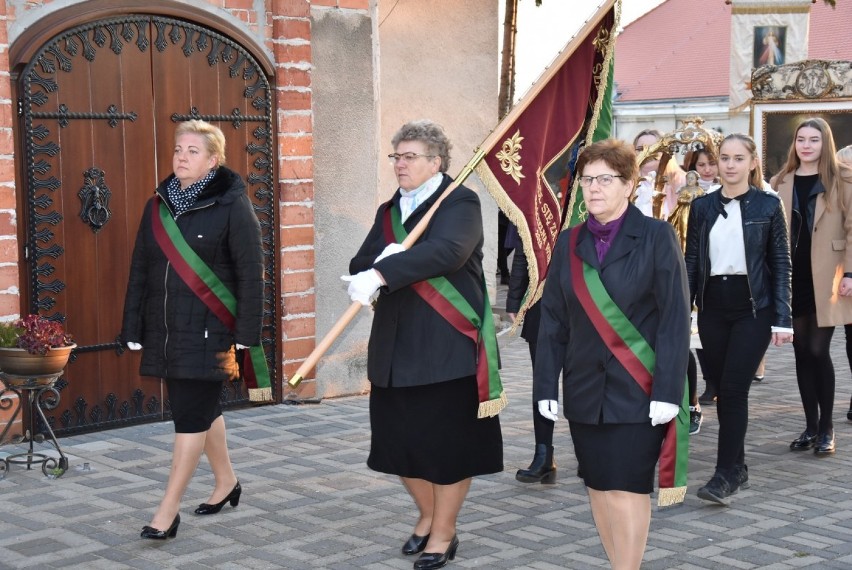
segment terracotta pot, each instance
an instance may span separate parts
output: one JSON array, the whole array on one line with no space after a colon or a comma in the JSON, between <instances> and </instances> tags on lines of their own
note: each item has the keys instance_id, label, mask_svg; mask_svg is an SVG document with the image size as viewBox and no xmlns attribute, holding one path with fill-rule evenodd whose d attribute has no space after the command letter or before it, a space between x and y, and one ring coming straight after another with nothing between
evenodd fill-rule
<instances>
[{"instance_id":1,"label":"terracotta pot","mask_svg":"<svg viewBox=\"0 0 852 570\"><path fill-rule=\"evenodd\" d=\"M72 344L67 346L51 348L45 355L31 354L25 349L19 348L0 348L0 371L11 375L33 377L60 373L65 367L76 344Z\"/></svg>"}]
</instances>

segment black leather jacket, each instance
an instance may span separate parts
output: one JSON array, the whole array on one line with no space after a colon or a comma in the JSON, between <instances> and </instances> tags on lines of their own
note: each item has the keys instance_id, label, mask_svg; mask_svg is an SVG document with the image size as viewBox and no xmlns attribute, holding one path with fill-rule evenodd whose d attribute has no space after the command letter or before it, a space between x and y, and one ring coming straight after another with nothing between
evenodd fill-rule
<instances>
[{"instance_id":1,"label":"black leather jacket","mask_svg":"<svg viewBox=\"0 0 852 570\"><path fill-rule=\"evenodd\" d=\"M740 199L748 279L753 312L774 305L776 316L774 326L792 328L791 303L791 277L792 269L790 256L787 224L782 203L777 194L764 191L752 186ZM709 233L719 215L723 215L724 210L720 190L698 198L692 202L689 216L685 259L691 300L702 311L704 289L710 274L709 245Z\"/></svg>"}]
</instances>

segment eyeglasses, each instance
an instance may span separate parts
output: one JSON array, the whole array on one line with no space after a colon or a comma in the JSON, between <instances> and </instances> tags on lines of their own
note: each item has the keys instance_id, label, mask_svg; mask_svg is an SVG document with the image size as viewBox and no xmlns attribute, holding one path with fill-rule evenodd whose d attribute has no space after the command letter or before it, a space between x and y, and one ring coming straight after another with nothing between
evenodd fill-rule
<instances>
[{"instance_id":1,"label":"eyeglasses","mask_svg":"<svg viewBox=\"0 0 852 570\"><path fill-rule=\"evenodd\" d=\"M409 163L421 157L430 158L430 159L435 157L435 155L428 155L415 153L411 152L401 154L397 153L388 154L388 158L392 164L397 164L395 163L402 162Z\"/></svg>"},{"instance_id":2,"label":"eyeglasses","mask_svg":"<svg viewBox=\"0 0 852 570\"><path fill-rule=\"evenodd\" d=\"M620 175L604 174L594 176L580 176L579 181L581 186L586 188L590 187L594 181L598 182L599 186L604 187L609 186L615 178L625 178Z\"/></svg>"}]
</instances>

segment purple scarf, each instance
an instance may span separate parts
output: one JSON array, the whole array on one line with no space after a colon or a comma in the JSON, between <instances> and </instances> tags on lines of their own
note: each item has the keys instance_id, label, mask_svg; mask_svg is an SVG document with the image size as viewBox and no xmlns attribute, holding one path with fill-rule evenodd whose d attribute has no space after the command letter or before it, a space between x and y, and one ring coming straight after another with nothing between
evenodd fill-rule
<instances>
[{"instance_id":1,"label":"purple scarf","mask_svg":"<svg viewBox=\"0 0 852 570\"><path fill-rule=\"evenodd\" d=\"M594 240L598 261L601 262L610 248L613 241L617 235L626 217L627 209L620 217L605 224L598 222L593 216L589 216L586 223L587 228L592 235Z\"/></svg>"}]
</instances>

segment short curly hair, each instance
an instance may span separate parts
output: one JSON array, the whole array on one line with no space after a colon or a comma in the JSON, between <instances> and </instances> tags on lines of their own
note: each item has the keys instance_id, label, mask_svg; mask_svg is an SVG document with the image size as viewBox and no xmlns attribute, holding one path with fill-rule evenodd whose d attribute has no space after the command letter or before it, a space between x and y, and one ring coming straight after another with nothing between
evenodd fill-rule
<instances>
[{"instance_id":1,"label":"short curly hair","mask_svg":"<svg viewBox=\"0 0 852 570\"><path fill-rule=\"evenodd\" d=\"M204 139L206 148L209 153L217 158L217 165L221 166L225 164L225 151L226 143L224 134L219 128L207 122L200 120L188 120L180 123L176 130L175 139L184 134L196 134L200 136Z\"/></svg>"},{"instance_id":2,"label":"short curly hair","mask_svg":"<svg viewBox=\"0 0 852 570\"><path fill-rule=\"evenodd\" d=\"M624 141L616 139L605 139L586 146L580 153L576 165L577 176L582 175L583 170L588 164L599 161L604 162L626 181L631 181L635 182L638 178L639 171L636 154L633 147Z\"/></svg>"},{"instance_id":3,"label":"short curly hair","mask_svg":"<svg viewBox=\"0 0 852 570\"><path fill-rule=\"evenodd\" d=\"M447 172L450 164L450 152L452 145L440 125L428 119L423 119L405 123L394 135L391 142L395 150L401 141L419 141L426 144L429 154L441 158L440 172Z\"/></svg>"}]
</instances>

